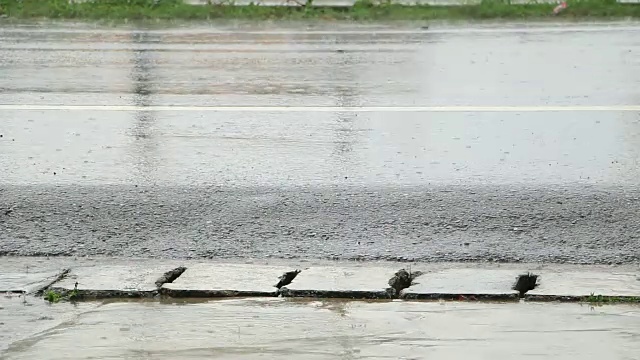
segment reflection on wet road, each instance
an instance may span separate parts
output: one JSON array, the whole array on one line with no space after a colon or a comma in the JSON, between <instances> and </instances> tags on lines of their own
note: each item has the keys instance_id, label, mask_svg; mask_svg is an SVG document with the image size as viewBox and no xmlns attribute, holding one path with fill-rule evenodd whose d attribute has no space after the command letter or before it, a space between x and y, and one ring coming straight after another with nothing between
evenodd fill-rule
<instances>
[{"instance_id":1,"label":"reflection on wet road","mask_svg":"<svg viewBox=\"0 0 640 360\"><path fill-rule=\"evenodd\" d=\"M627 262L640 254L631 235L637 227L640 141L640 25L624 24L446 27L338 25L272 28L191 26L164 30L99 28L82 25L0 26L0 181L4 206L19 209L4 221L0 254L48 254L55 247L60 254L113 254L126 248L141 255L214 257L229 251L207 247L234 239L260 239L274 243L270 256L288 256L307 233L324 234L322 251L304 244L309 253L324 257L345 253L335 244L356 243L354 232L377 243L354 251L366 257L431 258L434 254L388 248L390 242L439 247L438 241L479 243L473 254L450 256L467 259L494 258L508 251L496 242L513 241L513 228L524 244L545 244L544 248L511 249L508 258L567 260L567 252L582 251L579 261ZM137 230L172 225L172 239L200 239L190 253L153 248L166 235ZM411 185L412 201L431 206L404 215L394 231L384 224L409 204L385 191ZM464 186L446 216L432 215L441 207L428 192L459 192L441 187ZM281 217L276 208L291 200L293 209L321 206L298 223ZM187 220L177 225L162 203L168 186L185 194L182 203L176 198L170 212L179 211ZM267 194L265 187L279 191L283 198L262 202L263 210L247 209L239 205L256 194ZM520 214L496 225L481 209L497 209ZM526 213L535 197L547 198L550 214ZM570 209L553 215L558 204L598 209L582 215ZM209 233L233 226L233 235L219 240ZM78 219L78 205L102 209ZM389 209L389 213L356 214L353 209ZM106 200L113 192L123 194L112 210ZM215 192L234 188L248 192L220 195ZM561 185L570 192L548 193L549 189ZM173 105L188 107L189 112L165 108ZM330 191L339 200L320 200ZM246 222L265 227L247 231ZM206 208L202 201L217 201L214 208ZM46 193L41 197L25 196L33 191ZM106 220L95 215L103 210L109 215ZM271 107L261 112L250 109L256 106ZM45 235L56 233L58 245ZM202 223L214 226L203 234ZM623 247L608 249L611 240ZM235 107L217 112L218 105ZM543 110L564 105L563 111ZM366 219L355 223L344 216ZM372 218L386 219L371 225Z\"/></svg>"},{"instance_id":2,"label":"reflection on wet road","mask_svg":"<svg viewBox=\"0 0 640 360\"><path fill-rule=\"evenodd\" d=\"M185 185L215 184L220 185L385 185L392 184L423 185L431 182L500 183L636 183L640 173L640 120L635 112L561 113L462 113L334 113L315 112L301 113L266 112L134 112L60 111L48 112L3 111L3 127L16 142L7 143L3 167L10 170L2 177L5 182L16 183L146 184ZM151 101L141 97L140 102Z\"/></svg>"},{"instance_id":3,"label":"reflection on wet road","mask_svg":"<svg viewBox=\"0 0 640 360\"><path fill-rule=\"evenodd\" d=\"M95 358L212 359L256 359L260 358L301 359L467 359L471 353L475 359L514 359L518 358L587 360L592 359L633 359L640 351L639 339L640 310L633 306L614 306L594 307L572 304L495 304L392 302L291 301L282 299L239 300L201 302L162 303L107 303L97 307L87 308L73 319L10 345L3 358L7 360L30 359L91 359ZM67 307L71 305L60 304L55 307Z\"/></svg>"},{"instance_id":4,"label":"reflection on wet road","mask_svg":"<svg viewBox=\"0 0 640 360\"><path fill-rule=\"evenodd\" d=\"M237 112L82 111L55 111L3 110L2 183L106 183L280 185L337 184L418 184L461 181L503 183L546 182L635 183L639 176L640 118L637 111L518 112L516 108L557 105L584 106L637 105L640 101L639 27L622 27L616 32L602 25L599 32L567 27L566 33L535 28L516 31L498 28L475 32L379 30L368 34L358 27L342 32L303 31L252 33L219 32L196 29L133 31L71 28L49 32L17 27L0 29L0 104L34 105L239 106ZM359 106L459 106L515 106L512 112L346 112L288 111L242 112L242 106L348 107Z\"/></svg>"}]
</instances>

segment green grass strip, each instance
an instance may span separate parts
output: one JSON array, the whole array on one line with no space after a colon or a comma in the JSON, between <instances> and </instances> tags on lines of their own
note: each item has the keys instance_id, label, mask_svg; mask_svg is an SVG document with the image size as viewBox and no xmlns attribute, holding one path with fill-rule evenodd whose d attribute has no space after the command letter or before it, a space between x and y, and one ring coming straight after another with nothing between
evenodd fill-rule
<instances>
[{"instance_id":1,"label":"green grass strip","mask_svg":"<svg viewBox=\"0 0 640 360\"><path fill-rule=\"evenodd\" d=\"M622 4L612 0L586 0L568 1L569 7L556 16L551 15L555 4L540 4L534 2L522 5L510 5L508 1L486 0L477 5L447 6L406 6L387 3L375 5L368 0L361 0L351 7L316 7L312 5L301 7L236 6L222 5L188 5L179 0L160 0L156 2L149 0L99 0L73 3L66 0L0 0L0 15L11 18L22 19L46 18L53 19L118 20L203 20L226 19L267 20L301 20L305 19L366 21L381 20L425 20L504 19L585 18L597 19L634 18L640 17L640 4Z\"/></svg>"}]
</instances>

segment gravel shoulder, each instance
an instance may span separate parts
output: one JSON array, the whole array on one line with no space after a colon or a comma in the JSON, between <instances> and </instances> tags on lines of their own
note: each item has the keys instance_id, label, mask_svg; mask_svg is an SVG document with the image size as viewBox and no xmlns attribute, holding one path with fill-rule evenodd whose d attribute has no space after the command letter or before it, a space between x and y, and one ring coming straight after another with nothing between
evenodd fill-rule
<instances>
[{"instance_id":1,"label":"gravel shoulder","mask_svg":"<svg viewBox=\"0 0 640 360\"><path fill-rule=\"evenodd\" d=\"M640 259L640 193L636 187L611 187L439 186L395 188L249 188L196 187L66 186L52 187L4 185L0 194L0 228L0 255L128 256L162 258L256 258L360 260L544 262L591 264L632 263Z\"/></svg>"}]
</instances>

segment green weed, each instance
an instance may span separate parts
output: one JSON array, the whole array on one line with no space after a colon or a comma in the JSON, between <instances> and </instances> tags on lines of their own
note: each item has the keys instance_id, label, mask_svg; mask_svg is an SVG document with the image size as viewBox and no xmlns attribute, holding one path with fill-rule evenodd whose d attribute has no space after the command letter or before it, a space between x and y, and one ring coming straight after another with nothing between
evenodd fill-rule
<instances>
[{"instance_id":1,"label":"green weed","mask_svg":"<svg viewBox=\"0 0 640 360\"><path fill-rule=\"evenodd\" d=\"M602 304L635 303L640 303L640 297L632 296L610 296L596 295L593 293L591 293L590 296L584 298L583 301L593 304Z\"/></svg>"},{"instance_id":2,"label":"green weed","mask_svg":"<svg viewBox=\"0 0 640 360\"><path fill-rule=\"evenodd\" d=\"M57 303L62 300L73 301L79 299L78 283L76 282L73 290L66 292L61 292L52 290L48 290L44 295L44 299L50 303Z\"/></svg>"},{"instance_id":3,"label":"green weed","mask_svg":"<svg viewBox=\"0 0 640 360\"><path fill-rule=\"evenodd\" d=\"M63 297L62 294L59 293L55 291L50 290L46 292L44 298L45 300L51 303L56 303L60 301Z\"/></svg>"}]
</instances>

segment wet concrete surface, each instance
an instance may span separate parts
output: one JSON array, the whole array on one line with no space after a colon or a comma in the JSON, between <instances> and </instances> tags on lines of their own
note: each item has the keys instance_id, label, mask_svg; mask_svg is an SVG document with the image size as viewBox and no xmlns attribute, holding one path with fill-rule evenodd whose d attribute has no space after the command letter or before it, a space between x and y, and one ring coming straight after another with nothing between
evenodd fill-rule
<instances>
[{"instance_id":1,"label":"wet concrete surface","mask_svg":"<svg viewBox=\"0 0 640 360\"><path fill-rule=\"evenodd\" d=\"M516 282L513 270L507 269L495 269L479 271L475 269L461 268L463 269L449 269L426 273L418 277L409 288L404 289L402 292L405 298L428 298L433 297L437 294L472 294L476 296L484 295L507 298L517 298L518 291L512 289Z\"/></svg>"},{"instance_id":2,"label":"wet concrete surface","mask_svg":"<svg viewBox=\"0 0 640 360\"><path fill-rule=\"evenodd\" d=\"M47 334L53 329L59 326L67 326L74 323L77 319L78 315L99 307L101 303L89 303L65 304L62 306L51 305L39 297L26 296L15 294L0 294L0 359L5 359L6 351L13 343L23 341L28 341L28 339L36 339L43 334Z\"/></svg>"},{"instance_id":3,"label":"wet concrete surface","mask_svg":"<svg viewBox=\"0 0 640 360\"><path fill-rule=\"evenodd\" d=\"M278 278L286 272L294 270L293 268L280 266L259 266L256 271L256 265L246 264L221 264L202 263L190 265L184 274L173 282L163 285L163 290L170 295L183 297L194 296L196 292L202 295L220 293L248 294L267 296L276 296Z\"/></svg>"},{"instance_id":4,"label":"wet concrete surface","mask_svg":"<svg viewBox=\"0 0 640 360\"><path fill-rule=\"evenodd\" d=\"M640 277L637 271L633 271L615 270L605 273L583 269L580 271L567 271L567 269L560 271L548 269L540 272L541 276L538 279L539 286L527 292L527 295L533 297L552 294L562 296L588 296L592 294L607 294L613 296L627 296L640 293Z\"/></svg>"},{"instance_id":5,"label":"wet concrete surface","mask_svg":"<svg viewBox=\"0 0 640 360\"><path fill-rule=\"evenodd\" d=\"M161 277L170 268L170 264L155 264L155 266L147 264L129 264L127 267L115 265L102 264L95 267L81 267L73 268L68 275L62 280L52 285L56 288L67 290L72 290L76 288L81 291L85 289L101 291L110 290L133 291L145 291L150 292L156 290L155 281Z\"/></svg>"},{"instance_id":6,"label":"wet concrete surface","mask_svg":"<svg viewBox=\"0 0 640 360\"><path fill-rule=\"evenodd\" d=\"M428 358L467 359L472 352L477 359L511 358L598 359L634 359L640 351L640 308L632 306L613 306L593 307L584 305L511 303L507 304L478 304L447 302L367 302L288 300L275 298L247 300L242 299L204 302L189 300L163 303L143 302L107 302L88 308L75 308L67 304L56 304L41 313L47 317L53 310L68 309L77 312L63 322L11 343L0 356L3 360L24 359L86 359L97 358L209 359L213 358L236 359L280 358L289 359L424 359ZM7 325L14 326L14 319L7 319Z\"/></svg>"},{"instance_id":7,"label":"wet concrete surface","mask_svg":"<svg viewBox=\"0 0 640 360\"><path fill-rule=\"evenodd\" d=\"M639 260L640 221L639 160L640 114L621 108L640 101L640 27L637 23L437 26L422 31L416 24L374 25L207 25L148 30L47 23L0 26L0 227L0 255L105 255L177 258L217 258L240 257L478 261L542 261L588 263L629 263ZM237 106L234 111L173 111L153 106ZM456 106L512 106L508 111L456 111ZM573 111L529 111L543 106L569 106ZM451 110L436 112L406 107L445 106ZM74 110L73 105L103 105L104 109ZM29 105L52 105L50 110L28 110ZM366 111L369 106L392 106L388 111ZM272 106L270 111L241 110L253 106ZM607 111L585 110L587 106L609 106ZM309 107L309 112L288 110L287 106Z\"/></svg>"},{"instance_id":8,"label":"wet concrete surface","mask_svg":"<svg viewBox=\"0 0 640 360\"><path fill-rule=\"evenodd\" d=\"M292 283L283 288L283 296L308 297L369 298L390 298L395 294L388 291L389 285L389 280L396 271L400 269L399 267L368 266L360 268L356 267L322 266L313 266L303 269L295 278Z\"/></svg>"},{"instance_id":9,"label":"wet concrete surface","mask_svg":"<svg viewBox=\"0 0 640 360\"><path fill-rule=\"evenodd\" d=\"M60 274L60 272L44 272L36 270L29 272L12 273L3 268L3 272L0 276L0 293L32 293L47 286L55 281Z\"/></svg>"}]
</instances>

